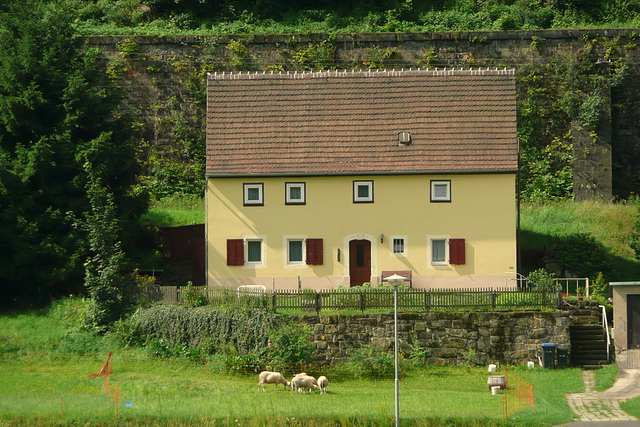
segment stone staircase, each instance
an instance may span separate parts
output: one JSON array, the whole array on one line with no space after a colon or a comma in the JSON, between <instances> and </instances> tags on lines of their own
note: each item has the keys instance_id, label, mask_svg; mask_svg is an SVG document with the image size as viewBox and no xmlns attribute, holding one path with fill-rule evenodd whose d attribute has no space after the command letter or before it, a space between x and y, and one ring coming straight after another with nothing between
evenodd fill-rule
<instances>
[{"instance_id":1,"label":"stone staircase","mask_svg":"<svg viewBox=\"0 0 640 427\"><path fill-rule=\"evenodd\" d=\"M607 355L607 346L605 332L603 326L598 324L575 324L570 327L570 341L571 345L570 362L571 365L588 369L594 369L602 366L608 364Z\"/></svg>"}]
</instances>

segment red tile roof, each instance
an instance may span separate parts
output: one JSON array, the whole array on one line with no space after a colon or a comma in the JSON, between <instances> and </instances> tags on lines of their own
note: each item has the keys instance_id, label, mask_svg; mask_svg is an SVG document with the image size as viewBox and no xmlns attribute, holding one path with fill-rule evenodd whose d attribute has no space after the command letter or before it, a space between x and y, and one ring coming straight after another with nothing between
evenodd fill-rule
<instances>
[{"instance_id":1,"label":"red tile roof","mask_svg":"<svg viewBox=\"0 0 640 427\"><path fill-rule=\"evenodd\" d=\"M401 71L334 71L291 73L240 73L208 74L207 149L206 171L208 176L363 174L384 174L513 172L517 170L517 151L515 73L513 69L424 69ZM411 132L411 145L402 146L398 143L398 132Z\"/></svg>"}]
</instances>

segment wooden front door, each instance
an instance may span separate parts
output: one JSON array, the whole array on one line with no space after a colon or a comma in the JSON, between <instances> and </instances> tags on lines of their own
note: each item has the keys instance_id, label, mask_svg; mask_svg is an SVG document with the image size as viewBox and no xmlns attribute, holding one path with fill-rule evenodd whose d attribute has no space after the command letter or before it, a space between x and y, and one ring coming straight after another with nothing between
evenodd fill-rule
<instances>
[{"instance_id":1,"label":"wooden front door","mask_svg":"<svg viewBox=\"0 0 640 427\"><path fill-rule=\"evenodd\" d=\"M636 349L640 348L640 295L627 295L627 315L628 319L627 323L628 333L628 343L627 347L630 349Z\"/></svg>"},{"instance_id":2,"label":"wooden front door","mask_svg":"<svg viewBox=\"0 0 640 427\"><path fill-rule=\"evenodd\" d=\"M349 263L350 285L353 286L359 286L371 280L371 243L367 240L353 240L349 242Z\"/></svg>"}]
</instances>

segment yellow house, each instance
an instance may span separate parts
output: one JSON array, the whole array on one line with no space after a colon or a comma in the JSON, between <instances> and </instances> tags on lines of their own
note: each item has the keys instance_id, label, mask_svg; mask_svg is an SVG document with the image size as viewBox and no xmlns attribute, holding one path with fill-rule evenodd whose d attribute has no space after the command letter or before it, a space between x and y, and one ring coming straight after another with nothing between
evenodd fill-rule
<instances>
[{"instance_id":1,"label":"yellow house","mask_svg":"<svg viewBox=\"0 0 640 427\"><path fill-rule=\"evenodd\" d=\"M470 288L515 286L516 260L518 142L516 132L515 70L509 69L420 69L375 71L333 71L286 73L217 73L208 75L206 229L207 284L213 286L264 285L269 289L330 288L380 283L384 272L399 271L410 274L413 288Z\"/></svg>"}]
</instances>

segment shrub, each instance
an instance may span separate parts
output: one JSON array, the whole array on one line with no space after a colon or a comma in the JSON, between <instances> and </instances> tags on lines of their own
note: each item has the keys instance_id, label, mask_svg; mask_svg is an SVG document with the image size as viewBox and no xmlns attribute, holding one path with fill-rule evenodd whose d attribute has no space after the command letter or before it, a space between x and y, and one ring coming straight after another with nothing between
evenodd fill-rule
<instances>
[{"instance_id":1,"label":"shrub","mask_svg":"<svg viewBox=\"0 0 640 427\"><path fill-rule=\"evenodd\" d=\"M193 287L193 283L189 281L186 289L182 291L182 302L185 306L194 308L203 306L208 304L207 298L200 292Z\"/></svg>"},{"instance_id":2,"label":"shrub","mask_svg":"<svg viewBox=\"0 0 640 427\"><path fill-rule=\"evenodd\" d=\"M598 241L591 235L587 233L575 233L569 235L560 237L551 247L551 256L562 263L566 271L571 273L578 277L588 277L593 280L600 271L605 275L611 271L611 257L609 252L603 244Z\"/></svg>"},{"instance_id":3,"label":"shrub","mask_svg":"<svg viewBox=\"0 0 640 427\"><path fill-rule=\"evenodd\" d=\"M305 363L311 361L314 353L315 347L313 343L313 337L311 327L288 321L280 325L272 331L269 337L269 357L272 365L277 366L287 366L293 364Z\"/></svg>"},{"instance_id":4,"label":"shrub","mask_svg":"<svg viewBox=\"0 0 640 427\"><path fill-rule=\"evenodd\" d=\"M133 318L138 321L141 333L146 334L153 340L165 339L172 347L179 344L194 348L198 348L209 354L223 354L227 353L242 354L254 353L261 356L266 354L269 333L274 323L274 315L265 310L253 309L236 309L207 306L192 308L179 305L158 305L138 311Z\"/></svg>"},{"instance_id":5,"label":"shrub","mask_svg":"<svg viewBox=\"0 0 640 427\"><path fill-rule=\"evenodd\" d=\"M543 268L541 268L531 272L528 277L530 283L534 285L536 289L545 291L549 290L553 290L555 286L554 275Z\"/></svg>"},{"instance_id":6,"label":"shrub","mask_svg":"<svg viewBox=\"0 0 640 427\"><path fill-rule=\"evenodd\" d=\"M347 371L354 377L366 377L379 378L392 377L394 374L395 363L394 362L394 355L379 348L372 345L368 345L361 348L352 353L350 359L346 364Z\"/></svg>"}]
</instances>

